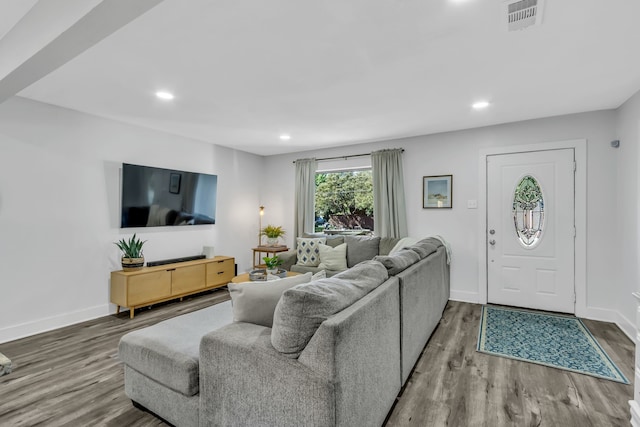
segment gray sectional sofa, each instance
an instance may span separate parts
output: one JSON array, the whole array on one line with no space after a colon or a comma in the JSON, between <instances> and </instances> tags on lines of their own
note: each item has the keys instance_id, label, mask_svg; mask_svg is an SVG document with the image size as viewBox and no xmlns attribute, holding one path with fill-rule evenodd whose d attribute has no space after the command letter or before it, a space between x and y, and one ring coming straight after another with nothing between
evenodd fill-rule
<instances>
[{"instance_id":1,"label":"gray sectional sofa","mask_svg":"<svg viewBox=\"0 0 640 427\"><path fill-rule=\"evenodd\" d=\"M449 297L449 271L445 247L436 239L425 239L411 247L389 256L379 255L332 277L294 286L282 294L275 308L272 327L243 322L233 322L233 313L229 302L177 317L125 335L120 342L119 355L125 370L125 392L130 399L177 426L325 426L382 425L440 318Z\"/></svg>"}]
</instances>

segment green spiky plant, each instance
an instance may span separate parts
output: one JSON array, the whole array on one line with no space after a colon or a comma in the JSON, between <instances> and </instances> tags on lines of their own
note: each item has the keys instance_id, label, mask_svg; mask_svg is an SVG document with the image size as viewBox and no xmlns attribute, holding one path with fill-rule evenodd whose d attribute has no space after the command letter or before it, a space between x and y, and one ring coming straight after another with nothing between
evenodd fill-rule
<instances>
[{"instance_id":1,"label":"green spiky plant","mask_svg":"<svg viewBox=\"0 0 640 427\"><path fill-rule=\"evenodd\" d=\"M262 229L260 234L267 237L268 238L278 238L284 236L286 233L282 226L267 225Z\"/></svg>"},{"instance_id":2,"label":"green spiky plant","mask_svg":"<svg viewBox=\"0 0 640 427\"><path fill-rule=\"evenodd\" d=\"M114 243L122 252L124 258L142 258L143 256L142 247L146 241L142 241L138 238L136 238L136 233L128 240L124 239L124 238L119 241Z\"/></svg>"},{"instance_id":3,"label":"green spiky plant","mask_svg":"<svg viewBox=\"0 0 640 427\"><path fill-rule=\"evenodd\" d=\"M268 270L274 270L278 268L278 266L282 264L284 262L276 255L272 256L274 257L263 257L263 259L266 265Z\"/></svg>"}]
</instances>

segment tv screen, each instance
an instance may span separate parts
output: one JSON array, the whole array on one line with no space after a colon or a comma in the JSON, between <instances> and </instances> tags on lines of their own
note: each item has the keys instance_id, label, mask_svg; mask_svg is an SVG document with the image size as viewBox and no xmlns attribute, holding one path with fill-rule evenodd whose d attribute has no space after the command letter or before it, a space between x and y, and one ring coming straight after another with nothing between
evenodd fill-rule
<instances>
[{"instance_id":1,"label":"tv screen","mask_svg":"<svg viewBox=\"0 0 640 427\"><path fill-rule=\"evenodd\" d=\"M140 227L195 225L200 224L215 224L215 219L217 188L217 175L213 175L143 166L124 163L122 173L121 228Z\"/></svg>"}]
</instances>

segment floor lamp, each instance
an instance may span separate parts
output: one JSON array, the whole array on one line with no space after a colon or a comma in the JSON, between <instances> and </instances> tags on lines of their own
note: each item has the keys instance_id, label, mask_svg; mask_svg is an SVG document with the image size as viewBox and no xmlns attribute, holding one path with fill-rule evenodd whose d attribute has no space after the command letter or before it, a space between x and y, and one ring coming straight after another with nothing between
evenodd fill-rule
<instances>
[{"instance_id":1,"label":"floor lamp","mask_svg":"<svg viewBox=\"0 0 640 427\"><path fill-rule=\"evenodd\" d=\"M258 243L258 247L260 247L262 243L262 218L264 215L264 206L260 206L259 217L259 230L258 239L259 239Z\"/></svg>"}]
</instances>

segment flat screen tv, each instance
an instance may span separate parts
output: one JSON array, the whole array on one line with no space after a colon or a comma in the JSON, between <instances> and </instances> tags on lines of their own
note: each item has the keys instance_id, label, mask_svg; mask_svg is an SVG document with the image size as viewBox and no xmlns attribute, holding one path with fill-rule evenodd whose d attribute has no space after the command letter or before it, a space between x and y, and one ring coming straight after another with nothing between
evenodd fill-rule
<instances>
[{"instance_id":1,"label":"flat screen tv","mask_svg":"<svg viewBox=\"0 0 640 427\"><path fill-rule=\"evenodd\" d=\"M129 164L124 163L122 171L121 228L137 227L176 226L206 224L215 224L217 185L217 175L190 172Z\"/></svg>"}]
</instances>

